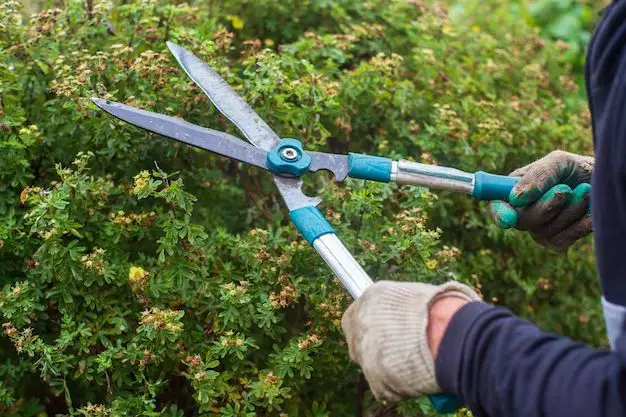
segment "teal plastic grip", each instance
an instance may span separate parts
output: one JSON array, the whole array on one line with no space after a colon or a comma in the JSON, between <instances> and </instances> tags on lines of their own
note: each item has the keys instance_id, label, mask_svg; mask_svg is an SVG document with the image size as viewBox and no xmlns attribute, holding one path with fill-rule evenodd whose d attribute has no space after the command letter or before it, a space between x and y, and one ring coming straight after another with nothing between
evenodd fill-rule
<instances>
[{"instance_id":1,"label":"teal plastic grip","mask_svg":"<svg viewBox=\"0 0 626 417\"><path fill-rule=\"evenodd\" d=\"M349 171L349 177L382 182L389 182L391 175L392 160L388 158L367 155L363 154L349 153L348 161Z\"/></svg>"},{"instance_id":2,"label":"teal plastic grip","mask_svg":"<svg viewBox=\"0 0 626 417\"><path fill-rule=\"evenodd\" d=\"M457 397L445 394L436 394L429 397L431 403L438 414L449 414L453 413L458 410L461 406L459 399Z\"/></svg>"},{"instance_id":3,"label":"teal plastic grip","mask_svg":"<svg viewBox=\"0 0 626 417\"><path fill-rule=\"evenodd\" d=\"M294 210L289 213L289 216L300 232L310 245L320 236L331 233L335 233L334 229L328 222L316 207L309 206Z\"/></svg>"},{"instance_id":4,"label":"teal plastic grip","mask_svg":"<svg viewBox=\"0 0 626 417\"><path fill-rule=\"evenodd\" d=\"M491 174L481 171L474 173L474 188L472 196L477 200L508 200L508 198L512 188L518 183L521 177L514 177Z\"/></svg>"}]
</instances>

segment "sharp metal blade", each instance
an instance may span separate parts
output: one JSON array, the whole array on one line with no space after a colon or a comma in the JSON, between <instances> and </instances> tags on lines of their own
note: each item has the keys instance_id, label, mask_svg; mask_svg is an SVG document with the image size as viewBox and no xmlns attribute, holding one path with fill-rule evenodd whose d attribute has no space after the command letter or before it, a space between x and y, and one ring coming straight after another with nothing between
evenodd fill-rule
<instances>
[{"instance_id":1,"label":"sharp metal blade","mask_svg":"<svg viewBox=\"0 0 626 417\"><path fill-rule=\"evenodd\" d=\"M301 189L303 182L300 178L291 178L274 175L274 181L289 210L292 211L300 208L312 206L314 207L321 203L322 199L318 197L309 197L304 194Z\"/></svg>"},{"instance_id":2,"label":"sharp metal blade","mask_svg":"<svg viewBox=\"0 0 626 417\"><path fill-rule=\"evenodd\" d=\"M315 172L321 170L326 170L332 172L335 176L335 181L343 181L347 177L349 172L348 155L323 153L321 152L308 152L312 159L312 162L309 168L310 171Z\"/></svg>"},{"instance_id":3,"label":"sharp metal blade","mask_svg":"<svg viewBox=\"0 0 626 417\"><path fill-rule=\"evenodd\" d=\"M280 192L290 211L300 208L310 206L317 206L322 200L318 197L310 197L305 195L301 189L303 182L300 178L291 178L274 176L275 182ZM348 165L348 156L339 154L330 154L318 152L308 152L312 159L311 165L309 169L311 171L327 170L333 173L336 181L343 181L348 175L349 168Z\"/></svg>"},{"instance_id":4,"label":"sharp metal blade","mask_svg":"<svg viewBox=\"0 0 626 417\"><path fill-rule=\"evenodd\" d=\"M234 159L266 169L267 152L248 144L242 140L226 133L198 126L185 121L161 114L140 109L119 103L98 98L92 98L93 103L108 113L124 121L141 128L176 140L197 147Z\"/></svg>"},{"instance_id":5,"label":"sharp metal blade","mask_svg":"<svg viewBox=\"0 0 626 417\"><path fill-rule=\"evenodd\" d=\"M219 111L238 127L247 139L254 145L267 151L271 150L281 139L249 105L219 75L204 62L187 50L171 42L167 42L168 47L186 73L202 90L210 99Z\"/></svg>"},{"instance_id":6,"label":"sharp metal blade","mask_svg":"<svg viewBox=\"0 0 626 417\"><path fill-rule=\"evenodd\" d=\"M167 45L185 72L201 89L209 98L220 112L236 125L248 140L257 147L267 151L275 147L281 139L253 109L231 88L229 84L204 62L190 52L169 41ZM290 211L307 206L317 206L322 200L318 197L308 197L301 190L303 182L298 178L290 178L277 175L273 175L274 181L282 197ZM329 166L328 161L322 161L320 165Z\"/></svg>"}]
</instances>

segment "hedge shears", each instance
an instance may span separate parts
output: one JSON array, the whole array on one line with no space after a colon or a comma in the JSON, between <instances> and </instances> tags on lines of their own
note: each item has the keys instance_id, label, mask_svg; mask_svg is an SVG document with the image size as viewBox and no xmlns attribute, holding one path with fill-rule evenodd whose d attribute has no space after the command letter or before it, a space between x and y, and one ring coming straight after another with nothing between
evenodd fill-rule
<instances>
[{"instance_id":1,"label":"hedge shears","mask_svg":"<svg viewBox=\"0 0 626 417\"><path fill-rule=\"evenodd\" d=\"M398 183L459 192L472 195L477 200L506 199L519 178L489 174L484 172L468 173L456 169L382 157L355 153L346 155L307 151L299 140L292 138L282 138L208 65L190 52L175 44L168 42L168 47L186 73L210 99L217 109L235 125L251 144L227 133L198 126L180 119L99 98L92 98L95 104L108 113L130 124L163 136L270 171L274 181L289 211L289 216L306 241L317 251L347 290L355 299L361 296L373 282L369 276L335 234L335 230L316 207L322 200L318 197L307 197L301 190L303 182L301 178L305 173L326 170L332 172L336 181L342 181L349 177L382 182L394 181ZM459 405L455 397L444 395L435 395L430 398L436 410L443 414L455 411Z\"/></svg>"}]
</instances>

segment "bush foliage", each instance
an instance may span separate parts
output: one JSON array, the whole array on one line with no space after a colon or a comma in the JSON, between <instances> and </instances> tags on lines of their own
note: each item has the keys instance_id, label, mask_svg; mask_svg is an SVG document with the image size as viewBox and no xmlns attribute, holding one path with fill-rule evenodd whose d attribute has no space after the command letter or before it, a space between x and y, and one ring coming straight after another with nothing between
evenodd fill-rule
<instances>
[{"instance_id":1,"label":"bush foliage","mask_svg":"<svg viewBox=\"0 0 626 417\"><path fill-rule=\"evenodd\" d=\"M268 174L149 134L115 120L93 107L90 96L106 97L238 134L177 66L165 48L165 39L181 43L217 69L281 135L301 138L310 150L365 152L448 165L467 170L506 172L556 148L590 153L589 116L570 72L567 44L543 40L535 30L499 2L462 0L463 9L450 14L444 3L423 1L231 0L221 2L134 0L66 0L63 5L25 16L18 1L6 0L0 6L0 307L4 331L0 339L0 414L11 416L61 415L84 416L238 416L433 415L426 401L408 401L390 408L374 404L358 368L349 361L338 323L350 299L287 219ZM351 181L338 185L322 174L306 179L307 189L324 194L323 210L372 278L437 282L455 278L474 286L487 300L504 304L551 330L595 344L605 343L589 239L564 254L549 253L521 232L499 230L489 222L486 207L465 197L413 188Z\"/></svg>"}]
</instances>

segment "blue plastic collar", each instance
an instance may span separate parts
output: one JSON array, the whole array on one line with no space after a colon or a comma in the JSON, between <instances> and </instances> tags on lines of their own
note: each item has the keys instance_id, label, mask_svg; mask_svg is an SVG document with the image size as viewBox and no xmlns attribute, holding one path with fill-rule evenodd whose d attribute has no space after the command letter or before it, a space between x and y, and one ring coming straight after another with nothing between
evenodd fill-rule
<instances>
[{"instance_id":1,"label":"blue plastic collar","mask_svg":"<svg viewBox=\"0 0 626 417\"><path fill-rule=\"evenodd\" d=\"M472 194L475 199L488 201L493 200L507 200L512 189L519 181L521 177L514 177L491 174L481 171L479 171L474 174L474 189Z\"/></svg>"},{"instance_id":2,"label":"blue plastic collar","mask_svg":"<svg viewBox=\"0 0 626 417\"><path fill-rule=\"evenodd\" d=\"M334 229L328 222L316 207L309 206L294 210L289 213L291 219L307 242L311 245L320 236L331 233L335 233Z\"/></svg>"},{"instance_id":3,"label":"blue plastic collar","mask_svg":"<svg viewBox=\"0 0 626 417\"><path fill-rule=\"evenodd\" d=\"M431 403L438 414L450 414L455 412L461 407L461 403L457 397L445 394L436 394L429 397Z\"/></svg>"}]
</instances>

